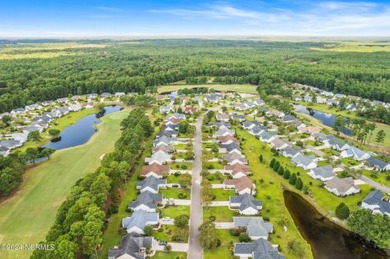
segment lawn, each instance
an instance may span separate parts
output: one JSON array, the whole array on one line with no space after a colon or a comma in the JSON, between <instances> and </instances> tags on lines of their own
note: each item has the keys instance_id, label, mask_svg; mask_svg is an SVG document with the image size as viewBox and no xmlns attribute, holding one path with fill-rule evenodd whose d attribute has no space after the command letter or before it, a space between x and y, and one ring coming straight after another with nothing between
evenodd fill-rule
<instances>
[{"instance_id":1,"label":"lawn","mask_svg":"<svg viewBox=\"0 0 390 259\"><path fill-rule=\"evenodd\" d=\"M180 179L182 178L182 174L181 174L177 176L173 175L175 174L170 174L167 178L167 182L170 183L179 183Z\"/></svg>"},{"instance_id":2,"label":"lawn","mask_svg":"<svg viewBox=\"0 0 390 259\"><path fill-rule=\"evenodd\" d=\"M190 193L190 189L178 188L167 188L165 189L160 189L160 193L162 194L164 198L168 198L179 199L178 194L180 193L184 193L187 195L185 199L190 199L191 195Z\"/></svg>"},{"instance_id":3,"label":"lawn","mask_svg":"<svg viewBox=\"0 0 390 259\"><path fill-rule=\"evenodd\" d=\"M229 200L229 196L234 196L236 195L234 190L227 190L220 188L213 188L212 191L212 195L214 195L216 196L215 201L227 201Z\"/></svg>"},{"instance_id":4,"label":"lawn","mask_svg":"<svg viewBox=\"0 0 390 259\"><path fill-rule=\"evenodd\" d=\"M215 170L224 169L224 165L218 162L207 162L206 168L207 167L208 169Z\"/></svg>"},{"instance_id":5,"label":"lawn","mask_svg":"<svg viewBox=\"0 0 390 259\"><path fill-rule=\"evenodd\" d=\"M216 230L217 238L221 240L221 244L219 247L209 250L204 250L204 258L207 259L222 258L226 259L230 258L234 258L230 251L229 252L229 247L233 244L239 242L238 237L237 237L230 235L229 230L227 229L218 229Z\"/></svg>"},{"instance_id":6,"label":"lawn","mask_svg":"<svg viewBox=\"0 0 390 259\"><path fill-rule=\"evenodd\" d=\"M256 88L256 86L252 85L245 84L239 85L233 85L213 84L193 85L177 85L174 84L170 85L158 86L158 92L161 93L165 93L180 90L178 89L191 88L196 88L203 87L212 88L217 91L231 91L238 92L253 93L257 93Z\"/></svg>"},{"instance_id":7,"label":"lawn","mask_svg":"<svg viewBox=\"0 0 390 259\"><path fill-rule=\"evenodd\" d=\"M84 145L58 151L53 154L52 159L28 170L24 176L24 180L18 192L12 197L4 202L0 206L0 243L28 243L33 244L43 240L54 221L57 210L69 193L70 189L75 183L79 179L87 174L95 171L100 164L99 157L104 154L110 152L114 149L114 144L120 134L120 122L129 114L128 109L108 115L102 118L103 123L98 125L99 131ZM3 253L1 258L22 258L30 255L32 251L22 251L24 252Z\"/></svg>"},{"instance_id":8,"label":"lawn","mask_svg":"<svg viewBox=\"0 0 390 259\"><path fill-rule=\"evenodd\" d=\"M173 252L157 251L153 257L153 259L183 259L187 258L187 253L183 252Z\"/></svg>"},{"instance_id":9,"label":"lawn","mask_svg":"<svg viewBox=\"0 0 390 259\"><path fill-rule=\"evenodd\" d=\"M177 144L175 145L174 146L175 150L187 150L187 144Z\"/></svg>"},{"instance_id":10,"label":"lawn","mask_svg":"<svg viewBox=\"0 0 390 259\"><path fill-rule=\"evenodd\" d=\"M158 240L160 241L173 242L180 242L172 240L172 238L175 234L178 229L176 226L172 225L161 225L160 229L156 231L153 231L152 236ZM186 231L181 232L184 234L182 237L184 241L182 241L183 243L188 242L188 238L189 232L187 228Z\"/></svg>"},{"instance_id":11,"label":"lawn","mask_svg":"<svg viewBox=\"0 0 390 259\"><path fill-rule=\"evenodd\" d=\"M214 216L216 222L231 222L233 221L233 217L234 211L230 210L227 206L223 206L221 207L210 207L206 208L206 206L203 210L203 215L204 221L208 220L210 216Z\"/></svg>"},{"instance_id":12,"label":"lawn","mask_svg":"<svg viewBox=\"0 0 390 259\"><path fill-rule=\"evenodd\" d=\"M192 164L194 163L190 162L170 162L172 163L168 163L169 167L173 170L192 170Z\"/></svg>"},{"instance_id":13,"label":"lawn","mask_svg":"<svg viewBox=\"0 0 390 259\"><path fill-rule=\"evenodd\" d=\"M381 172L366 170L361 170L361 173L365 176L373 180L374 181L379 183L390 188L390 181L386 179L389 175L390 177L390 172Z\"/></svg>"},{"instance_id":14,"label":"lawn","mask_svg":"<svg viewBox=\"0 0 390 259\"><path fill-rule=\"evenodd\" d=\"M169 217L173 219L177 216L182 215L186 215L190 216L190 206L169 206L167 207L162 209L162 212L161 217Z\"/></svg>"}]
</instances>

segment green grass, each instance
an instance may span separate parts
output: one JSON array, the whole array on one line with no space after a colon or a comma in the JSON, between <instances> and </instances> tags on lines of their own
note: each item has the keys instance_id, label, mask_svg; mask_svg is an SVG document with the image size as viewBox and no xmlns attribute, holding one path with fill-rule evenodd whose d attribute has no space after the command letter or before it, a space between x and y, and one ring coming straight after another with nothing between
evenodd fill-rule
<instances>
[{"instance_id":1,"label":"green grass","mask_svg":"<svg viewBox=\"0 0 390 259\"><path fill-rule=\"evenodd\" d=\"M173 252L157 251L153 257L153 259L179 259L177 258L183 259L187 258L187 253L183 252Z\"/></svg>"},{"instance_id":2,"label":"green grass","mask_svg":"<svg viewBox=\"0 0 390 259\"><path fill-rule=\"evenodd\" d=\"M186 150L187 146L187 144L178 144L174 145L175 150Z\"/></svg>"},{"instance_id":3,"label":"green grass","mask_svg":"<svg viewBox=\"0 0 390 259\"><path fill-rule=\"evenodd\" d=\"M161 93L176 91L180 89L189 88L196 88L203 87L212 88L216 90L217 91L232 91L236 92L253 93L257 93L256 88L256 86L252 85L245 84L241 85L229 85L217 84L189 85L177 85L174 84L170 85L158 86L158 92Z\"/></svg>"},{"instance_id":4,"label":"green grass","mask_svg":"<svg viewBox=\"0 0 390 259\"><path fill-rule=\"evenodd\" d=\"M203 215L204 221L208 220L210 216L214 216L216 222L231 222L233 221L233 217L234 211L230 210L227 206L222 206L224 207L212 207L204 208L203 211Z\"/></svg>"},{"instance_id":5,"label":"green grass","mask_svg":"<svg viewBox=\"0 0 390 259\"><path fill-rule=\"evenodd\" d=\"M180 179L182 178L182 174L181 174L177 176L176 176L173 174L169 175L167 178L167 182L170 183L179 183Z\"/></svg>"},{"instance_id":6,"label":"green grass","mask_svg":"<svg viewBox=\"0 0 390 259\"><path fill-rule=\"evenodd\" d=\"M192 164L194 163L190 162L170 162L172 163L168 163L169 167L173 170L192 170ZM188 168L183 169L182 167L184 165Z\"/></svg>"},{"instance_id":7,"label":"green grass","mask_svg":"<svg viewBox=\"0 0 390 259\"><path fill-rule=\"evenodd\" d=\"M184 199L189 199L191 198L190 189L178 188L168 188L166 189L160 189L160 193L162 194L164 198L168 198L179 199L178 196L179 193L186 193L187 195L188 196Z\"/></svg>"},{"instance_id":8,"label":"green grass","mask_svg":"<svg viewBox=\"0 0 390 259\"><path fill-rule=\"evenodd\" d=\"M237 237L230 235L229 230L227 229L217 229L216 232L218 239L221 240L221 244L219 247L209 250L204 250L204 258L206 259L225 258L223 259L233 258L233 256L229 250L229 248L231 245L231 243L238 243L239 241L238 237Z\"/></svg>"},{"instance_id":9,"label":"green grass","mask_svg":"<svg viewBox=\"0 0 390 259\"><path fill-rule=\"evenodd\" d=\"M224 165L218 162L207 162L207 166L211 166L210 170L220 170L224 169Z\"/></svg>"},{"instance_id":10,"label":"green grass","mask_svg":"<svg viewBox=\"0 0 390 259\"><path fill-rule=\"evenodd\" d=\"M170 207L163 208L162 211L161 217L169 217L173 219L177 216L182 215L186 215L190 216L190 206L168 206Z\"/></svg>"},{"instance_id":11,"label":"green grass","mask_svg":"<svg viewBox=\"0 0 390 259\"><path fill-rule=\"evenodd\" d=\"M374 181L379 183L390 188L390 181L386 180L387 177L390 176L390 172L381 172L366 170L361 170L360 172L365 176L373 180Z\"/></svg>"},{"instance_id":12,"label":"green grass","mask_svg":"<svg viewBox=\"0 0 390 259\"><path fill-rule=\"evenodd\" d=\"M227 201L229 200L229 196L234 196L236 195L234 190L227 190L220 188L216 188L212 189L212 194L216 196L215 202L216 201Z\"/></svg>"},{"instance_id":13,"label":"green grass","mask_svg":"<svg viewBox=\"0 0 390 259\"><path fill-rule=\"evenodd\" d=\"M25 174L24 179L19 191L13 196L0 205L0 243L37 243L44 239L49 229L53 224L58 207L62 204L75 182L87 174L95 171L100 164L99 157L104 154L110 152L114 149L114 143L120 135L120 123L128 114L128 109L108 115L102 118L103 123L99 125L99 132L92 137L86 144L72 148L61 150L53 154L52 159L28 170ZM2 253L2 258L24 258L30 255L32 251L23 251L21 252L12 252Z\"/></svg>"}]
</instances>

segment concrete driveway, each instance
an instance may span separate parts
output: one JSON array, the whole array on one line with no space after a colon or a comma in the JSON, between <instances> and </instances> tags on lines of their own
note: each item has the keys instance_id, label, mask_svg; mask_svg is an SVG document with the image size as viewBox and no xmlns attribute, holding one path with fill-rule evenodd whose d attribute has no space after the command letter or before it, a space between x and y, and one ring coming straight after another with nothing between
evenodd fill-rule
<instances>
[{"instance_id":1,"label":"concrete driveway","mask_svg":"<svg viewBox=\"0 0 390 259\"><path fill-rule=\"evenodd\" d=\"M216 228L217 229L230 229L234 228L234 223L232 222L216 222L214 223Z\"/></svg>"},{"instance_id":2,"label":"concrete driveway","mask_svg":"<svg viewBox=\"0 0 390 259\"><path fill-rule=\"evenodd\" d=\"M229 206L229 201L212 201L210 205L210 206L214 207L225 206Z\"/></svg>"}]
</instances>

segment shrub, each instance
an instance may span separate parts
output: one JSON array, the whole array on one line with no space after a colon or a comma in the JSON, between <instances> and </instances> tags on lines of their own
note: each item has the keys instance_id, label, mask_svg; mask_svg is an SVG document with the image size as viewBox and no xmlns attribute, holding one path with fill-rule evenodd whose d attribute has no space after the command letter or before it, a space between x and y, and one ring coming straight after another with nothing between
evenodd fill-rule
<instances>
[{"instance_id":1,"label":"shrub","mask_svg":"<svg viewBox=\"0 0 390 259\"><path fill-rule=\"evenodd\" d=\"M212 215L210 216L209 217L210 222L211 221L215 221L216 219L216 217Z\"/></svg>"},{"instance_id":2,"label":"shrub","mask_svg":"<svg viewBox=\"0 0 390 259\"><path fill-rule=\"evenodd\" d=\"M239 237L239 241L242 242L250 242L251 240L251 239L247 233L245 232L241 232L243 233L240 233Z\"/></svg>"},{"instance_id":3,"label":"shrub","mask_svg":"<svg viewBox=\"0 0 390 259\"><path fill-rule=\"evenodd\" d=\"M188 169L188 166L184 164L182 166L181 164L181 169L185 170Z\"/></svg>"},{"instance_id":4,"label":"shrub","mask_svg":"<svg viewBox=\"0 0 390 259\"><path fill-rule=\"evenodd\" d=\"M179 199L185 199L187 196L187 194L183 192L179 192L181 193L177 193L179 194L177 195Z\"/></svg>"},{"instance_id":5,"label":"shrub","mask_svg":"<svg viewBox=\"0 0 390 259\"><path fill-rule=\"evenodd\" d=\"M347 205L342 202L343 203L340 203L337 207L335 211L336 216L340 219L344 220L348 218L350 213L350 211Z\"/></svg>"}]
</instances>

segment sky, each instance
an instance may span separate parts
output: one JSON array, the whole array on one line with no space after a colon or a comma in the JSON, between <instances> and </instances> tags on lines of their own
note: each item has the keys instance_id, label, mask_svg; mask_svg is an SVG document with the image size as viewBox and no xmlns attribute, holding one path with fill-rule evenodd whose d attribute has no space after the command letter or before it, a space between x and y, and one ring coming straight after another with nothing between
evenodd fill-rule
<instances>
[{"instance_id":1,"label":"sky","mask_svg":"<svg viewBox=\"0 0 390 259\"><path fill-rule=\"evenodd\" d=\"M14 1L0 0L0 38L35 38L80 37L173 36L390 36L390 0L384 1L324 1L320 0L308 1L285 0L265 1L250 0L234 1L228 0L224 1L160 0L94 0L34 0L20 0Z\"/></svg>"}]
</instances>

